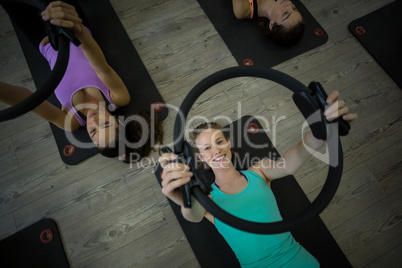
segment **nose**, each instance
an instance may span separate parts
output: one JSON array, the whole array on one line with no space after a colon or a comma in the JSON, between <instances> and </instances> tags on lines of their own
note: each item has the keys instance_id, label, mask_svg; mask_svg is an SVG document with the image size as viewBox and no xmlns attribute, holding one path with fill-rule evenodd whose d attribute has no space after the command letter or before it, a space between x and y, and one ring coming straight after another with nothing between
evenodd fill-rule
<instances>
[{"instance_id":1,"label":"nose","mask_svg":"<svg viewBox=\"0 0 402 268\"><path fill-rule=\"evenodd\" d=\"M97 118L94 114L94 116L87 118L87 122L92 123L96 123L97 122Z\"/></svg>"},{"instance_id":2,"label":"nose","mask_svg":"<svg viewBox=\"0 0 402 268\"><path fill-rule=\"evenodd\" d=\"M221 149L216 146L213 146L213 155L215 156L219 154L221 150L219 150Z\"/></svg>"}]
</instances>

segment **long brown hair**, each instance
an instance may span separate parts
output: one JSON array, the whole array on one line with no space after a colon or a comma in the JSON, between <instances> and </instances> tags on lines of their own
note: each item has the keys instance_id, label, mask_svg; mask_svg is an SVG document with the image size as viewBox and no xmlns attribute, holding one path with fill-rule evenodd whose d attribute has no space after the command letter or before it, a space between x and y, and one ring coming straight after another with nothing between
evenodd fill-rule
<instances>
[{"instance_id":1,"label":"long brown hair","mask_svg":"<svg viewBox=\"0 0 402 268\"><path fill-rule=\"evenodd\" d=\"M113 158L119 156L123 159L123 162L128 163L137 161L144 157L148 156L151 152L156 150L151 146L158 143L162 145L163 139L163 129L162 122L156 116L154 120L151 120L150 112L147 110L140 110L135 114L141 117L146 121L148 128L148 136L146 142L141 146L133 148L130 146L124 145L124 152L120 152L120 141L124 140L130 143L135 143L141 140L143 133L142 125L136 120L128 122L125 126L116 127L116 137L118 137L112 145L105 147L97 147L100 154L106 157ZM153 131L151 131L152 123L153 125ZM154 141L154 144L151 143Z\"/></svg>"}]
</instances>

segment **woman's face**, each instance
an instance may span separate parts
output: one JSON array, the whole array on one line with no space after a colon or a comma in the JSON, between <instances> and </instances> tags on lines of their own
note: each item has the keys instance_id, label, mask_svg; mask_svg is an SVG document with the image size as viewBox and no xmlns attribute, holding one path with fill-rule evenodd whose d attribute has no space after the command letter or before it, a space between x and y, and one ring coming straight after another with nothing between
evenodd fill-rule
<instances>
[{"instance_id":1,"label":"woman's face","mask_svg":"<svg viewBox=\"0 0 402 268\"><path fill-rule=\"evenodd\" d=\"M107 111L100 112L95 110L88 113L86 126L89 135L94 144L98 147L105 147L112 143L116 138L116 129L118 126L116 119Z\"/></svg>"},{"instance_id":2,"label":"woman's face","mask_svg":"<svg viewBox=\"0 0 402 268\"><path fill-rule=\"evenodd\" d=\"M231 152L231 145L230 141L225 138L222 131L215 129L207 129L200 133L196 139L195 142L199 152L198 156L200 160L204 162L213 169L220 169L229 167L231 164L232 153Z\"/></svg>"},{"instance_id":3,"label":"woman's face","mask_svg":"<svg viewBox=\"0 0 402 268\"><path fill-rule=\"evenodd\" d=\"M302 21L302 17L300 13L292 2L288 0L277 0L275 3L270 20L270 29L272 29L273 24L276 23L279 25L283 25L287 29L291 28L296 25Z\"/></svg>"}]
</instances>

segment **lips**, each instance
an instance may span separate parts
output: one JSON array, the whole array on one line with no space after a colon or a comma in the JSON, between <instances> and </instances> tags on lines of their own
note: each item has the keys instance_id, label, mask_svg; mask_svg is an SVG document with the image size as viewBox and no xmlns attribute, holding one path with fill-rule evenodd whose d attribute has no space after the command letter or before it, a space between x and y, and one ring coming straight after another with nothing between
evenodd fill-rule
<instances>
[{"instance_id":1,"label":"lips","mask_svg":"<svg viewBox=\"0 0 402 268\"><path fill-rule=\"evenodd\" d=\"M96 115L96 113L92 113L87 117L90 118L95 115Z\"/></svg>"},{"instance_id":2,"label":"lips","mask_svg":"<svg viewBox=\"0 0 402 268\"><path fill-rule=\"evenodd\" d=\"M220 162L224 160L226 155L221 155L223 156L220 156L214 159L214 162Z\"/></svg>"}]
</instances>

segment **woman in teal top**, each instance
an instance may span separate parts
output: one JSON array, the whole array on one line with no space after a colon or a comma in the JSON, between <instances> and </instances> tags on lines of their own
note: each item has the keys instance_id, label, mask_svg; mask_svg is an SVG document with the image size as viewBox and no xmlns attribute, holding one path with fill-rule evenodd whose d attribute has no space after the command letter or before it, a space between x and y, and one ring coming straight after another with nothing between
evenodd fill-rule
<instances>
[{"instance_id":1,"label":"woman in teal top","mask_svg":"<svg viewBox=\"0 0 402 268\"><path fill-rule=\"evenodd\" d=\"M215 226L219 232L225 239L235 253L243 268L244 267L319 267L317 260L294 240L290 232L271 235L263 235L250 233L239 230L226 224L215 218ZM274 222L282 220L275 198L271 189L264 179L256 173L250 170L239 171L248 183L244 190L236 194L227 194L221 191L216 184L212 185L213 190L211 193L212 200L226 211L240 218L256 222Z\"/></svg>"},{"instance_id":2,"label":"woman in teal top","mask_svg":"<svg viewBox=\"0 0 402 268\"><path fill-rule=\"evenodd\" d=\"M231 142L218 124L209 122L198 126L192 134L192 139L198 150L197 157L211 168L215 176L215 182L210 196L217 204L230 213L241 218L252 221L267 222L278 221L282 219L270 186L272 180L294 174L311 156L305 145L316 151L326 143L314 137L310 131L301 142L290 149L279 160L262 159L245 171L237 171L232 164ZM183 199L180 187L189 182L192 175L187 165L168 161L178 158L175 154L163 154L159 160L163 168L162 179L162 193L181 207L181 211L185 219L192 222L199 222L205 217L212 222L228 243L236 255L242 267L319 267L319 263L315 258L296 242L289 232L271 235L253 234L238 230L226 224L215 218L194 199L191 208L184 208ZM328 107L325 114L329 121L342 116L344 120L352 121L357 118L357 114L349 114L344 102L338 99L340 94L334 90L327 99Z\"/></svg>"}]
</instances>

